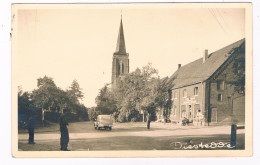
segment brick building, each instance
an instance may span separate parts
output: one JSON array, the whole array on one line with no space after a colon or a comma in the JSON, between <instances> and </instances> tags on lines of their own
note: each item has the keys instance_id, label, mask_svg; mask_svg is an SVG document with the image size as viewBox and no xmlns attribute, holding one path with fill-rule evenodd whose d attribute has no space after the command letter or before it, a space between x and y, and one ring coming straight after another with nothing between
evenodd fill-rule
<instances>
[{"instance_id":1,"label":"brick building","mask_svg":"<svg viewBox=\"0 0 260 165\"><path fill-rule=\"evenodd\" d=\"M200 110L203 115L203 125L224 124L229 124L234 118L238 120L239 123L244 123L245 119L245 98L243 93L239 93L234 90L234 86L227 82L234 80L234 75L232 67L235 59L245 55L245 39L242 39L217 51L210 54L205 50L203 57L184 66L179 65L177 71L170 77L173 79L174 87L172 90L172 104L170 118L172 122L180 122L184 117L188 118L191 122L195 123L198 111ZM234 50L237 48L243 49L242 53L238 53Z\"/></svg>"}]
</instances>

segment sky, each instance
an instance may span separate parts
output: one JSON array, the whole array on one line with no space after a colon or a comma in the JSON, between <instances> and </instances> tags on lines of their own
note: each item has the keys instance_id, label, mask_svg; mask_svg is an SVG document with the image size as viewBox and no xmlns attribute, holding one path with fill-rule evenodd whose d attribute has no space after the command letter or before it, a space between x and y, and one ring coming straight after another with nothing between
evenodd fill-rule
<instances>
[{"instance_id":1,"label":"sky","mask_svg":"<svg viewBox=\"0 0 260 165\"><path fill-rule=\"evenodd\" d=\"M160 77L170 76L175 72L179 64L185 65L203 56L203 52L206 48L210 53L230 44L245 37L245 10L242 8L205 8L177 7L173 4L150 5L146 4L116 5L97 5L29 5L18 8L16 14L13 18L13 30L12 47L13 45L12 58L13 76L17 86L22 86L23 91L31 91L37 88L37 79L44 76L52 77L56 84L63 89L67 89L75 78L77 80L84 94L83 104L88 107L95 106L95 99L100 89L107 83L111 83L112 63L112 58L116 48L116 43L119 30L121 11L123 21L126 49L129 54L130 64L130 72L134 71L137 67L141 68L149 63L158 70Z\"/></svg>"}]
</instances>

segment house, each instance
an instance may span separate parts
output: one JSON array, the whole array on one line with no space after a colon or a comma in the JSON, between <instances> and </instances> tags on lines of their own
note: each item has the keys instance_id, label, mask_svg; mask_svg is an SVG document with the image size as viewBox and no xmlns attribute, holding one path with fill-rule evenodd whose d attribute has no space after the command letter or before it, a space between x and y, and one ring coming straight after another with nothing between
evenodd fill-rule
<instances>
[{"instance_id":1,"label":"house","mask_svg":"<svg viewBox=\"0 0 260 165\"><path fill-rule=\"evenodd\" d=\"M228 83L234 79L235 75L232 68L234 63L234 59L245 57L245 38L236 42L210 54L205 50L203 57L184 66L179 65L177 71L169 78L173 79L174 87L171 92L172 103L170 117L171 121L179 123L185 116L191 122L195 123L197 120L199 110L203 118L202 125L208 125L218 124L223 125L229 123L235 119L240 123L244 123L245 119L245 100L244 93L240 93L235 90L234 85ZM238 52L236 48L238 48L243 51Z\"/></svg>"}]
</instances>

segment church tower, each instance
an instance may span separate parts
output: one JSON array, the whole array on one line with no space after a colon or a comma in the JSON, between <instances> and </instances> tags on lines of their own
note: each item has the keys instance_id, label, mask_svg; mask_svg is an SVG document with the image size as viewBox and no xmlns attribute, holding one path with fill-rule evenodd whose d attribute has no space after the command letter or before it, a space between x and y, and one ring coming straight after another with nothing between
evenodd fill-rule
<instances>
[{"instance_id":1,"label":"church tower","mask_svg":"<svg viewBox=\"0 0 260 165\"><path fill-rule=\"evenodd\" d=\"M122 15L121 18L120 24L118 37L117 41L116 50L113 55L112 70L112 88L115 88L117 83L121 79L127 74L129 73L129 55L130 54L126 53L126 49L124 35L122 19Z\"/></svg>"}]
</instances>

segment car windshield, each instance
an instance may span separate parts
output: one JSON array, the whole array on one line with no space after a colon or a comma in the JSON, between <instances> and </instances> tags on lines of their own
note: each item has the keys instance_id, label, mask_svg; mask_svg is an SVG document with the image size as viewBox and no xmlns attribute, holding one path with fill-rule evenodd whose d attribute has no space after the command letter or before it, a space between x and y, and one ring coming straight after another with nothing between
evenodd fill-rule
<instances>
[{"instance_id":1,"label":"car windshield","mask_svg":"<svg viewBox=\"0 0 260 165\"><path fill-rule=\"evenodd\" d=\"M110 121L110 116L102 116L101 119L103 121Z\"/></svg>"}]
</instances>

